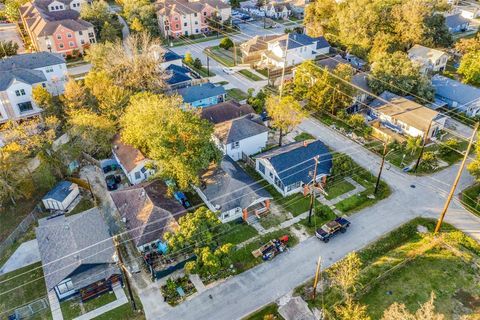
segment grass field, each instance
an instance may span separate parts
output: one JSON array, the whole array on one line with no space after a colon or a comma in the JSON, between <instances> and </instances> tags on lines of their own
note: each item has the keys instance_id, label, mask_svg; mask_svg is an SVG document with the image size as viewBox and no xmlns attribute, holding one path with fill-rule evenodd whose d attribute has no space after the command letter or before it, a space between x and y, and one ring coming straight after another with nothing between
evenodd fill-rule
<instances>
[{"instance_id":1,"label":"grass field","mask_svg":"<svg viewBox=\"0 0 480 320\"><path fill-rule=\"evenodd\" d=\"M402 303L412 312L418 309L419 305L427 301L432 291L436 294L435 304L437 312L444 314L446 319L457 319L461 316L480 312L480 281L477 264L480 258L480 245L472 239L448 225L444 225L439 236L435 237L431 233L435 225L435 221L430 219L417 218L393 231L357 253L362 263L361 272L355 283L356 291L354 299L367 307L367 311L372 319L380 319L384 310L394 302ZM339 292L335 287L327 287L323 296L323 300L331 313L334 306L343 302ZM304 296L310 305L320 307L322 304L322 296L313 301L305 293L305 289L312 284L308 284L299 288L295 291ZM429 232L421 234L417 230L418 224L428 228Z\"/></svg>"},{"instance_id":2,"label":"grass field","mask_svg":"<svg viewBox=\"0 0 480 320\"><path fill-rule=\"evenodd\" d=\"M2 294L0 297L0 319L6 319L14 310L14 309L41 298L46 297L47 293L46 288L45 281L43 277L43 270L41 267L41 263L36 263L0 276L0 293ZM35 319L50 319L50 309L46 309L36 315Z\"/></svg>"},{"instance_id":3,"label":"grass field","mask_svg":"<svg viewBox=\"0 0 480 320\"><path fill-rule=\"evenodd\" d=\"M263 80L262 78L250 71L246 69L243 69L237 72L249 79L253 81L259 81Z\"/></svg>"},{"instance_id":4,"label":"grass field","mask_svg":"<svg viewBox=\"0 0 480 320\"><path fill-rule=\"evenodd\" d=\"M480 215L480 184L476 184L474 185L469 187L463 190L460 197L462 203L465 207L468 210L477 215Z\"/></svg>"},{"instance_id":5,"label":"grass field","mask_svg":"<svg viewBox=\"0 0 480 320\"><path fill-rule=\"evenodd\" d=\"M278 305L276 304L270 304L242 319L245 320L261 320L268 319L283 320L283 319L278 312ZM268 316L274 316L274 318L265 318Z\"/></svg>"},{"instance_id":6,"label":"grass field","mask_svg":"<svg viewBox=\"0 0 480 320\"><path fill-rule=\"evenodd\" d=\"M342 181L335 181L335 182L331 184L327 184L326 191L328 195L324 197L329 200L333 199L339 196L355 189L355 186L353 185L349 182L345 180L340 180Z\"/></svg>"},{"instance_id":7,"label":"grass field","mask_svg":"<svg viewBox=\"0 0 480 320\"><path fill-rule=\"evenodd\" d=\"M241 90L237 88L227 89L227 98L229 98L238 101L244 100L248 98L248 95L244 92Z\"/></svg>"},{"instance_id":8,"label":"grass field","mask_svg":"<svg viewBox=\"0 0 480 320\"><path fill-rule=\"evenodd\" d=\"M65 320L70 320L75 318L83 314L91 311L116 300L116 295L112 292L107 292L96 297L92 299L82 303L79 298L75 299L67 300L60 303L62 314Z\"/></svg>"},{"instance_id":9,"label":"grass field","mask_svg":"<svg viewBox=\"0 0 480 320\"><path fill-rule=\"evenodd\" d=\"M242 221L241 223L235 221L223 224L220 232L222 235L217 239L221 243L230 243L234 245L241 243L249 239L258 235L256 229Z\"/></svg>"}]
</instances>

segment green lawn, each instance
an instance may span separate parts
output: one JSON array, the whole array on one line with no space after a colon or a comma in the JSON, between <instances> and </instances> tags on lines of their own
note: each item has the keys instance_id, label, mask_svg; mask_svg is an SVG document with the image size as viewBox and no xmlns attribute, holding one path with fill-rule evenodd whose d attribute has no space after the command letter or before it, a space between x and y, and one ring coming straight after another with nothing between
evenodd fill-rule
<instances>
[{"instance_id":1,"label":"green lawn","mask_svg":"<svg viewBox=\"0 0 480 320\"><path fill-rule=\"evenodd\" d=\"M309 210L310 204L310 195L305 196L300 193L296 193L291 195L277 200L276 203L280 205L294 216L297 216ZM315 199L314 206L319 206L322 204Z\"/></svg>"},{"instance_id":2,"label":"green lawn","mask_svg":"<svg viewBox=\"0 0 480 320\"><path fill-rule=\"evenodd\" d=\"M474 185L469 187L463 190L460 197L462 203L465 207L468 210L472 212L477 215L480 215L480 184L476 184Z\"/></svg>"},{"instance_id":3,"label":"green lawn","mask_svg":"<svg viewBox=\"0 0 480 320\"><path fill-rule=\"evenodd\" d=\"M47 293L46 288L45 281L43 277L43 270L41 267L41 263L39 262L0 276L0 314L2 319L6 318L10 314L17 308L35 300L46 297ZM36 319L50 319L50 309L47 309L37 314Z\"/></svg>"},{"instance_id":4,"label":"green lawn","mask_svg":"<svg viewBox=\"0 0 480 320\"><path fill-rule=\"evenodd\" d=\"M145 319L145 316L141 313L134 313L131 306L130 302L105 313L99 316L94 318L96 320L141 320Z\"/></svg>"},{"instance_id":5,"label":"green lawn","mask_svg":"<svg viewBox=\"0 0 480 320\"><path fill-rule=\"evenodd\" d=\"M214 46L212 47L206 48L204 51L208 56L227 67L231 67L235 66L234 59L234 55L233 51L234 49L232 46L231 50L226 50L218 46ZM236 60L237 64L241 62L241 53L238 47L236 48L237 52L237 55Z\"/></svg>"},{"instance_id":6,"label":"green lawn","mask_svg":"<svg viewBox=\"0 0 480 320\"><path fill-rule=\"evenodd\" d=\"M343 180L337 181L333 181L333 182L329 184L327 183L326 191L328 195L324 197L329 200L333 199L337 197L355 189L354 185L347 181L342 179Z\"/></svg>"},{"instance_id":7,"label":"green lawn","mask_svg":"<svg viewBox=\"0 0 480 320\"><path fill-rule=\"evenodd\" d=\"M36 238L34 227L34 225L32 225L22 237L21 237L10 246L4 251L0 258L0 267L2 266L18 248L22 243Z\"/></svg>"},{"instance_id":8,"label":"green lawn","mask_svg":"<svg viewBox=\"0 0 480 320\"><path fill-rule=\"evenodd\" d=\"M273 239L278 238L284 235L289 235L289 239L288 246L290 247L294 246L298 243L298 239L293 235L288 228L286 229L278 230L264 235L260 237L255 241L233 252L232 257L232 262L236 269L236 273L240 273L245 271L263 262L261 258L262 257L256 258L252 255L252 251L259 248L260 246Z\"/></svg>"},{"instance_id":9,"label":"green lawn","mask_svg":"<svg viewBox=\"0 0 480 320\"><path fill-rule=\"evenodd\" d=\"M238 101L244 100L248 98L248 95L244 92L241 90L237 88L227 89L227 98Z\"/></svg>"},{"instance_id":10,"label":"green lawn","mask_svg":"<svg viewBox=\"0 0 480 320\"><path fill-rule=\"evenodd\" d=\"M278 305L274 303L272 303L253 313L242 319L245 320L263 320L267 318L265 317L271 315L275 317L273 319L279 320L283 320L283 318L278 312Z\"/></svg>"},{"instance_id":11,"label":"green lawn","mask_svg":"<svg viewBox=\"0 0 480 320\"><path fill-rule=\"evenodd\" d=\"M217 75L211 70L208 73L208 69L204 66L200 67L202 68L197 68L195 67L191 64L189 64L184 61L184 63L196 72L202 77L213 77Z\"/></svg>"},{"instance_id":12,"label":"green lawn","mask_svg":"<svg viewBox=\"0 0 480 320\"><path fill-rule=\"evenodd\" d=\"M256 229L244 222L239 223L239 222L234 221L227 223L223 224L220 232L221 234L217 240L221 243L230 243L234 245L241 243L249 239L258 235Z\"/></svg>"},{"instance_id":13,"label":"green lawn","mask_svg":"<svg viewBox=\"0 0 480 320\"><path fill-rule=\"evenodd\" d=\"M315 137L314 137L310 134L306 132L303 132L301 133L294 138L294 140L298 142L299 141L303 141L311 139L315 139Z\"/></svg>"},{"instance_id":14,"label":"green lawn","mask_svg":"<svg viewBox=\"0 0 480 320\"><path fill-rule=\"evenodd\" d=\"M279 225L283 222L287 220L289 218L285 215L279 216L280 215L275 215L271 213L268 214L260 219L260 223L263 228L266 229L267 229L278 226Z\"/></svg>"},{"instance_id":15,"label":"green lawn","mask_svg":"<svg viewBox=\"0 0 480 320\"><path fill-rule=\"evenodd\" d=\"M333 220L337 217L335 213L329 207L325 205L321 205L312 215L311 219L311 223L308 222L308 217L300 221L299 224L305 227L305 228L310 235L314 235L316 230L317 229L327 222Z\"/></svg>"},{"instance_id":16,"label":"green lawn","mask_svg":"<svg viewBox=\"0 0 480 320\"><path fill-rule=\"evenodd\" d=\"M94 207L94 203L90 196L91 195L83 195L81 200L80 201L75 207L75 208L66 214L64 215L68 216L83 212Z\"/></svg>"},{"instance_id":17,"label":"green lawn","mask_svg":"<svg viewBox=\"0 0 480 320\"><path fill-rule=\"evenodd\" d=\"M249 70L247 69L243 69L237 72L249 79L253 81L259 81L263 80L263 79Z\"/></svg>"},{"instance_id":18,"label":"green lawn","mask_svg":"<svg viewBox=\"0 0 480 320\"><path fill-rule=\"evenodd\" d=\"M76 298L69 300L64 301L60 303L61 308L64 319L68 320L73 319L83 314L91 311L116 300L116 295L112 292L107 292L98 296L85 302L81 302L80 298ZM84 312L81 312L83 308Z\"/></svg>"},{"instance_id":19,"label":"green lawn","mask_svg":"<svg viewBox=\"0 0 480 320\"><path fill-rule=\"evenodd\" d=\"M436 294L435 306L438 312L445 314L446 319L457 318L464 314L473 312L474 307L469 303L475 303L475 297L480 296L480 280L478 276L478 269L472 262L480 259L480 245L472 239L448 225L444 225L439 237L435 237L432 233L436 221L431 219L417 218L393 231L367 247L358 252L362 265L360 276L356 282L357 294L353 297L360 303L366 305L369 315L374 319L380 319L385 309L394 302L404 303L410 311L414 311L429 298L432 291ZM319 297L314 301L308 300L309 304L319 307L324 303L329 308L337 303L342 303L338 290L333 287L327 287L324 295ZM427 227L430 232L423 234L417 232L418 224ZM309 283L298 288L296 292L303 295L307 287L312 285Z\"/></svg>"}]
</instances>

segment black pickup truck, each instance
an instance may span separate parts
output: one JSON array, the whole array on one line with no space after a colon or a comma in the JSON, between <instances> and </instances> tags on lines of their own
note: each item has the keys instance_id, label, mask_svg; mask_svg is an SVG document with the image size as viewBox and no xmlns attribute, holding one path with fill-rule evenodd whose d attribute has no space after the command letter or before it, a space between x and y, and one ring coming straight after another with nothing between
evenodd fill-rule
<instances>
[{"instance_id":1,"label":"black pickup truck","mask_svg":"<svg viewBox=\"0 0 480 320\"><path fill-rule=\"evenodd\" d=\"M350 226L350 222L343 218L339 217L325 224L320 228L316 230L316 237L325 242L326 243L333 237L337 234L340 233L345 233L347 228Z\"/></svg>"}]
</instances>

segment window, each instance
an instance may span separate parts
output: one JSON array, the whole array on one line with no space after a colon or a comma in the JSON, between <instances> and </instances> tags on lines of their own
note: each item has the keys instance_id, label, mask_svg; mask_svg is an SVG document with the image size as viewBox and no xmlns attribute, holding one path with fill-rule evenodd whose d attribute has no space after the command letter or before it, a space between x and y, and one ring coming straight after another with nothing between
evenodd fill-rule
<instances>
[{"instance_id":1,"label":"window","mask_svg":"<svg viewBox=\"0 0 480 320\"><path fill-rule=\"evenodd\" d=\"M74 44L71 40L69 43L69 47L74 47Z\"/></svg>"},{"instance_id":2,"label":"window","mask_svg":"<svg viewBox=\"0 0 480 320\"><path fill-rule=\"evenodd\" d=\"M88 35L90 38L94 38L94 33L93 32L89 32Z\"/></svg>"},{"instance_id":3,"label":"window","mask_svg":"<svg viewBox=\"0 0 480 320\"><path fill-rule=\"evenodd\" d=\"M89 39L90 43L95 43L95 39L93 38L91 38Z\"/></svg>"},{"instance_id":4,"label":"window","mask_svg":"<svg viewBox=\"0 0 480 320\"><path fill-rule=\"evenodd\" d=\"M75 289L75 288L72 281L70 280L68 280L64 282L57 285L57 289L60 294L63 294Z\"/></svg>"},{"instance_id":5,"label":"window","mask_svg":"<svg viewBox=\"0 0 480 320\"><path fill-rule=\"evenodd\" d=\"M232 149L240 148L239 147L239 141L236 141L232 143Z\"/></svg>"},{"instance_id":6,"label":"window","mask_svg":"<svg viewBox=\"0 0 480 320\"><path fill-rule=\"evenodd\" d=\"M197 29L194 31L197 33L199 33L199 30Z\"/></svg>"},{"instance_id":7,"label":"window","mask_svg":"<svg viewBox=\"0 0 480 320\"><path fill-rule=\"evenodd\" d=\"M194 17L197 17L197 13L194 13Z\"/></svg>"},{"instance_id":8,"label":"window","mask_svg":"<svg viewBox=\"0 0 480 320\"><path fill-rule=\"evenodd\" d=\"M59 45L60 50L61 49L65 48L64 47L64 46L61 42Z\"/></svg>"},{"instance_id":9,"label":"window","mask_svg":"<svg viewBox=\"0 0 480 320\"><path fill-rule=\"evenodd\" d=\"M19 89L21 90L15 90L16 96L24 96L26 94L24 89Z\"/></svg>"},{"instance_id":10,"label":"window","mask_svg":"<svg viewBox=\"0 0 480 320\"><path fill-rule=\"evenodd\" d=\"M82 39L81 38L80 42L83 46L85 43L86 42Z\"/></svg>"},{"instance_id":11,"label":"window","mask_svg":"<svg viewBox=\"0 0 480 320\"><path fill-rule=\"evenodd\" d=\"M134 175L136 180L140 179L141 177L141 173L137 171L137 173L136 171Z\"/></svg>"},{"instance_id":12,"label":"window","mask_svg":"<svg viewBox=\"0 0 480 320\"><path fill-rule=\"evenodd\" d=\"M176 15L174 19L176 21L178 21L178 17Z\"/></svg>"},{"instance_id":13,"label":"window","mask_svg":"<svg viewBox=\"0 0 480 320\"><path fill-rule=\"evenodd\" d=\"M175 27L177 30L179 28L179 24L176 24Z\"/></svg>"},{"instance_id":14,"label":"window","mask_svg":"<svg viewBox=\"0 0 480 320\"><path fill-rule=\"evenodd\" d=\"M72 34L71 33L67 33L67 38L72 38Z\"/></svg>"},{"instance_id":15,"label":"window","mask_svg":"<svg viewBox=\"0 0 480 320\"><path fill-rule=\"evenodd\" d=\"M287 192L288 192L295 189L300 187L301 186L301 182L299 182L301 181L297 182L288 186L287 187Z\"/></svg>"},{"instance_id":16,"label":"window","mask_svg":"<svg viewBox=\"0 0 480 320\"><path fill-rule=\"evenodd\" d=\"M146 170L145 166L144 168L143 166L140 171L145 174Z\"/></svg>"},{"instance_id":17,"label":"window","mask_svg":"<svg viewBox=\"0 0 480 320\"><path fill-rule=\"evenodd\" d=\"M265 167L260 161L259 163L259 171L264 174L265 174Z\"/></svg>"},{"instance_id":18,"label":"window","mask_svg":"<svg viewBox=\"0 0 480 320\"><path fill-rule=\"evenodd\" d=\"M44 83L42 83L42 87L45 88L46 88L46 84Z\"/></svg>"},{"instance_id":19,"label":"window","mask_svg":"<svg viewBox=\"0 0 480 320\"><path fill-rule=\"evenodd\" d=\"M62 38L62 37L59 33L57 36L58 41L59 40L63 39Z\"/></svg>"},{"instance_id":20,"label":"window","mask_svg":"<svg viewBox=\"0 0 480 320\"><path fill-rule=\"evenodd\" d=\"M19 103L18 106L19 110L21 113L24 112L28 111L33 110L33 107L31 102L30 101L28 102Z\"/></svg>"},{"instance_id":21,"label":"window","mask_svg":"<svg viewBox=\"0 0 480 320\"><path fill-rule=\"evenodd\" d=\"M195 25L198 25L198 21L195 21Z\"/></svg>"},{"instance_id":22,"label":"window","mask_svg":"<svg viewBox=\"0 0 480 320\"><path fill-rule=\"evenodd\" d=\"M187 25L186 21L184 24L184 27L188 26Z\"/></svg>"},{"instance_id":23,"label":"window","mask_svg":"<svg viewBox=\"0 0 480 320\"><path fill-rule=\"evenodd\" d=\"M84 33L80 30L79 32L78 30L79 35L82 36L83 34Z\"/></svg>"},{"instance_id":24,"label":"window","mask_svg":"<svg viewBox=\"0 0 480 320\"><path fill-rule=\"evenodd\" d=\"M48 67L47 67L45 71L46 73L50 73L54 71L52 66Z\"/></svg>"}]
</instances>

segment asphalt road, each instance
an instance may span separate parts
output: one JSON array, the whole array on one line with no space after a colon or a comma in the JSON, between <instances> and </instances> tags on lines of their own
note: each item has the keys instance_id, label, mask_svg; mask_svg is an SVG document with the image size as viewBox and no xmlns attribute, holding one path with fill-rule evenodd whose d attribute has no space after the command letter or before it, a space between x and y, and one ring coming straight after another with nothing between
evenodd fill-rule
<instances>
[{"instance_id":1,"label":"asphalt road","mask_svg":"<svg viewBox=\"0 0 480 320\"><path fill-rule=\"evenodd\" d=\"M309 238L286 253L279 256L272 261L264 263L237 276L233 277L168 311L163 314L158 309L154 313L146 307L145 311L148 319L217 320L239 319L288 293L302 283L313 277L317 257L321 255L326 268L352 251L360 249L404 223L417 216L436 217L443 206L448 191L458 169L457 164L429 177L416 177L405 174L393 167L384 171L383 179L392 187L392 195L373 206L360 211L350 218L352 224L348 232L325 244L314 238ZM307 119L299 127L319 138L337 151L344 151L352 156L358 163L376 174L378 169L379 158L365 149L339 134L313 120ZM445 220L468 234L480 242L480 218L470 214L454 200ZM472 177L465 173L457 190L460 190L472 182Z\"/></svg>"}]
</instances>

